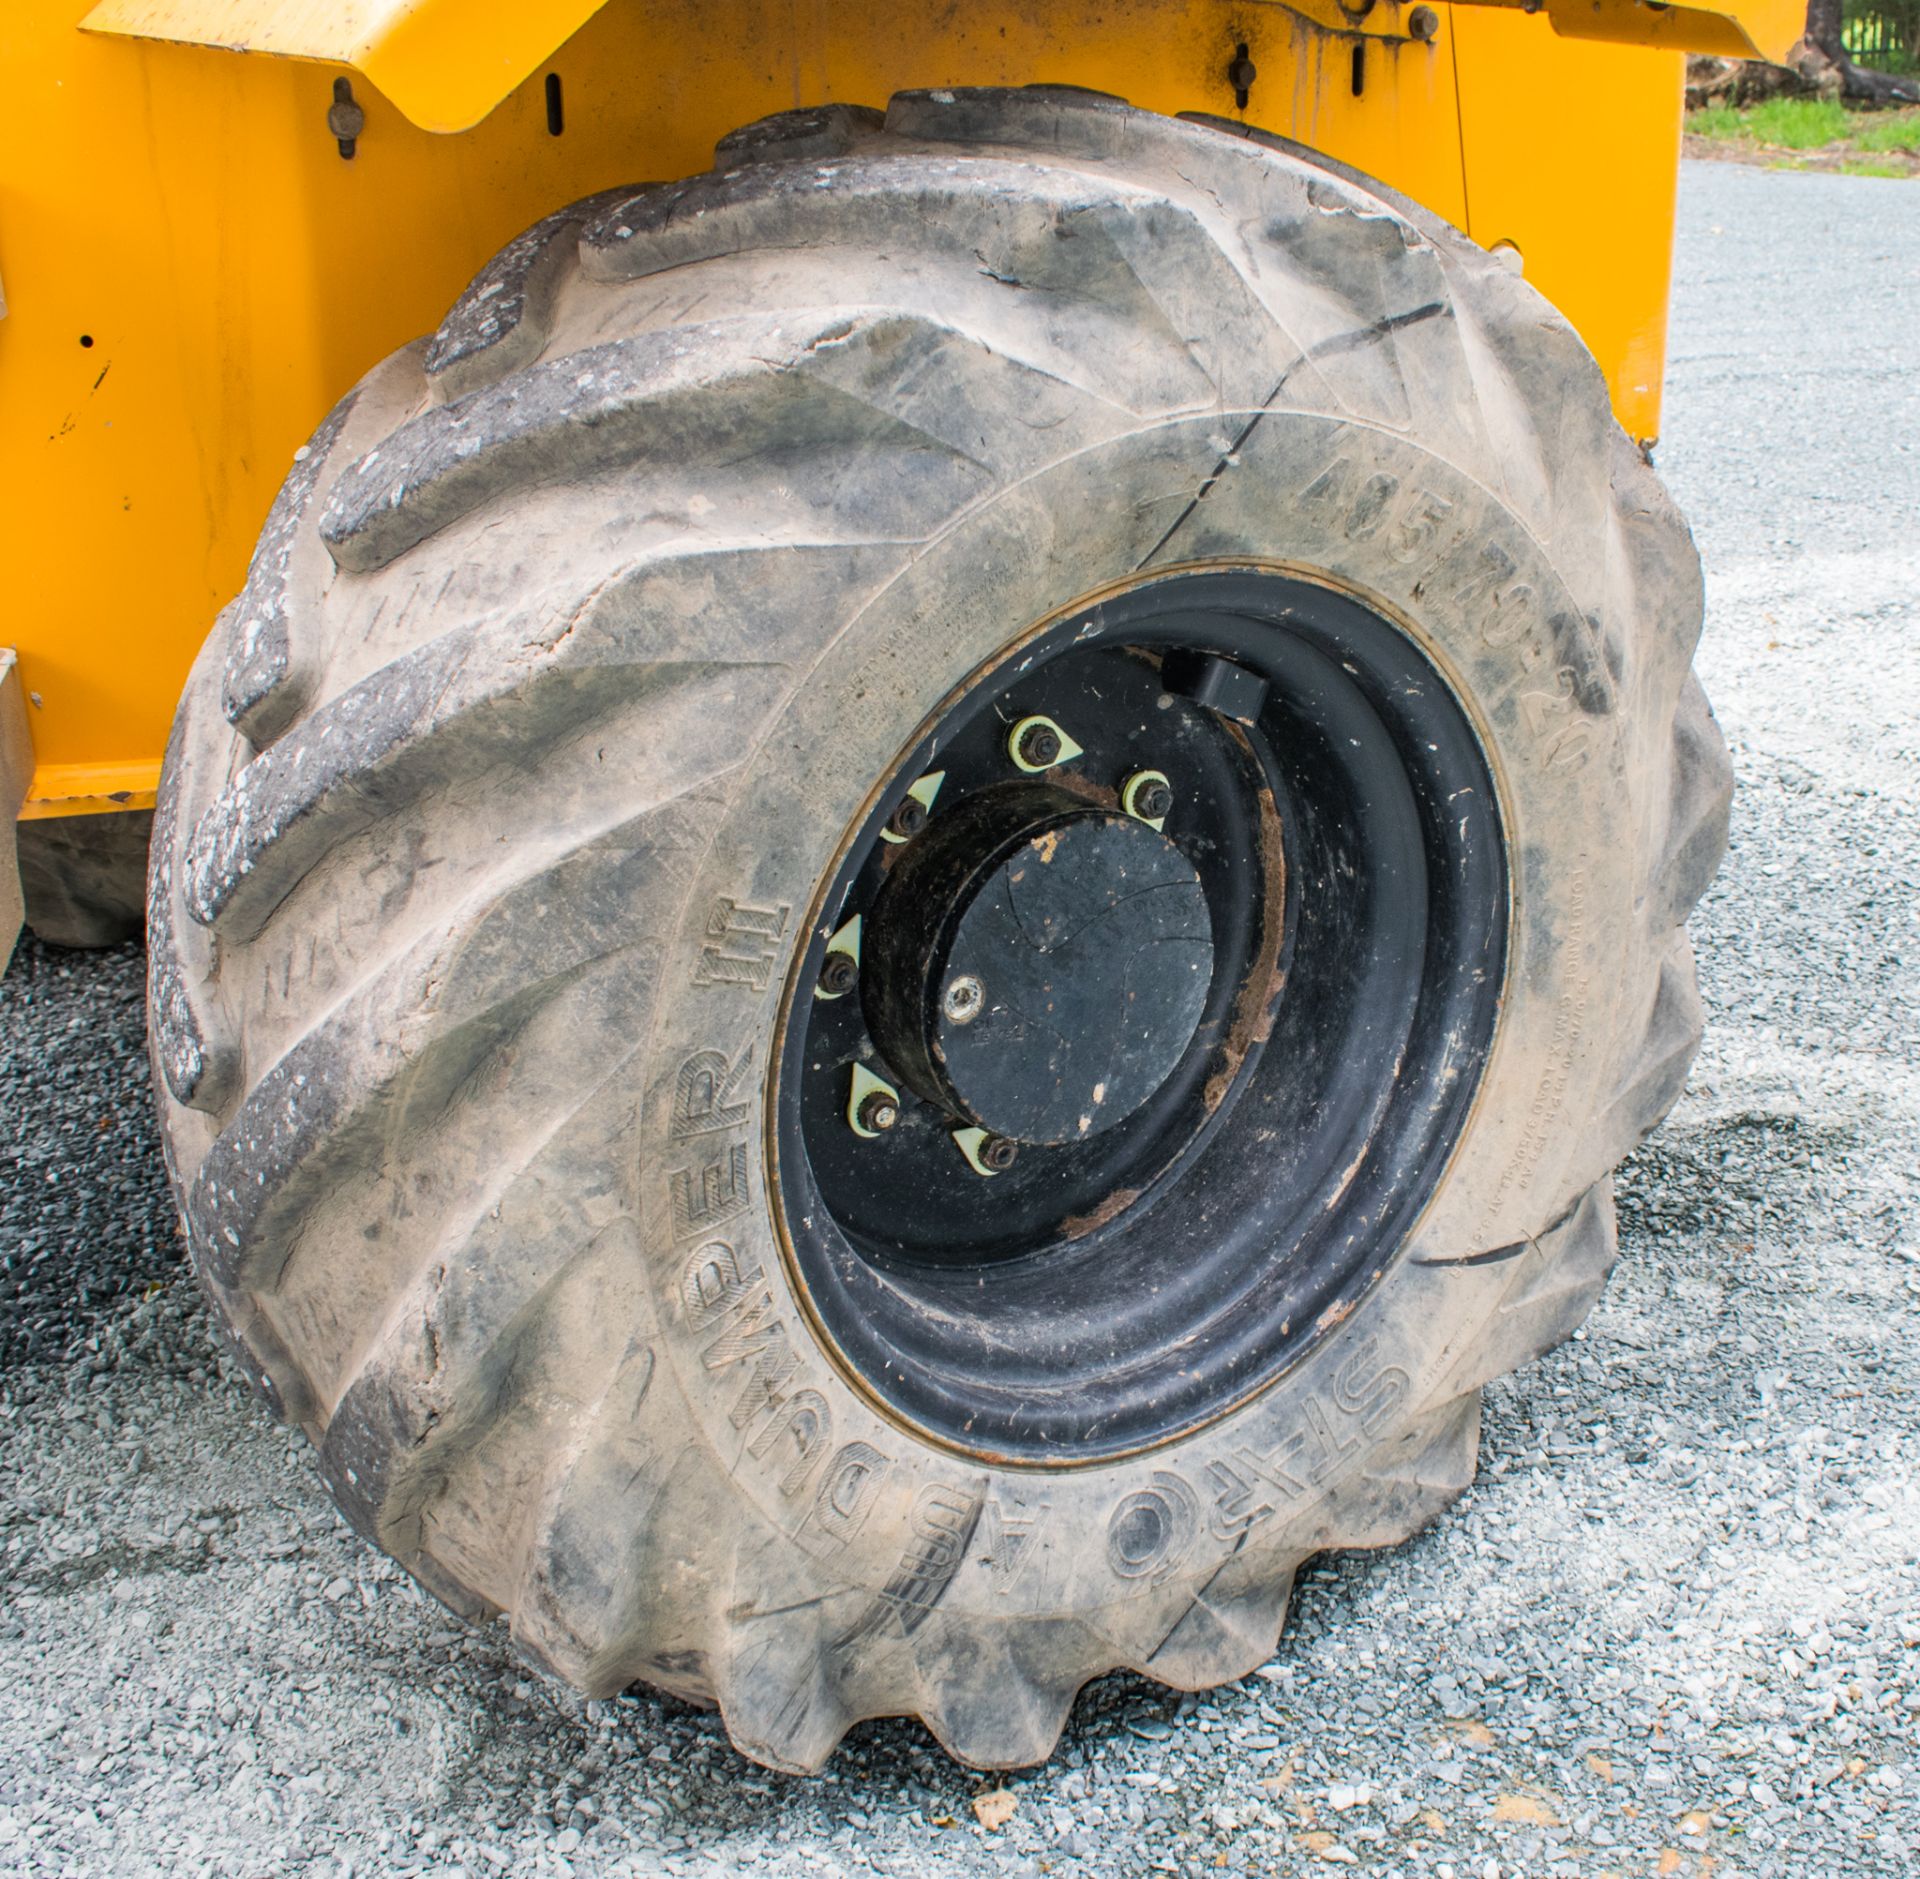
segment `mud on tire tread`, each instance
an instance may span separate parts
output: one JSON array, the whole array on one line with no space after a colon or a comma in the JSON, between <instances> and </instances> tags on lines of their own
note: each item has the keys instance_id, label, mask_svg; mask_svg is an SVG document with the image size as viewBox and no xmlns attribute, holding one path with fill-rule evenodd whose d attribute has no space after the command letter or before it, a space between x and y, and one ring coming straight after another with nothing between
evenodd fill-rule
<instances>
[{"instance_id":1,"label":"mud on tire tread","mask_svg":"<svg viewBox=\"0 0 1920 1879\"><path fill-rule=\"evenodd\" d=\"M712 175L575 204L509 245L433 340L391 359L328 418L290 477L248 581L188 684L157 821L150 913L156 1076L196 1269L255 1387L307 1431L350 1518L458 1611L506 1614L528 1656L595 1693L642 1678L719 1709L740 1748L775 1768L817 1768L854 1719L914 1713L963 1761L1005 1767L1045 1757L1081 1684L1120 1665L1192 1689L1249 1671L1274 1648L1294 1568L1319 1547L1389 1545L1432 1518L1472 1480L1481 1385L1567 1336L1592 1304L1615 1254L1609 1171L1678 1093L1700 1024L1683 924L1725 846L1728 763L1689 664L1701 604L1685 527L1611 419L1598 370L1547 303L1435 217L1296 147L1078 92L905 93L888 110L790 113L722 142ZM982 646L1116 576L1250 550L1396 579L1363 491L1415 473L1502 529L1504 566L1449 547L1404 596L1453 620L1436 631L1526 794L1566 788L1520 741L1530 710L1585 725L1592 807L1566 809L1613 858L1572 871L1539 821L1517 831L1515 1018L1447 1187L1380 1292L1226 1429L1081 1476L1018 1474L915 1446L850 1392L806 1338L776 1269L674 1238L664 1203L675 1116L744 1113L766 1061L712 1052L694 1097L660 1045L718 909L785 894L737 826L772 743L822 737L847 640L863 633L879 762ZM1271 541L1275 488L1310 496L1344 451L1360 478L1299 545ZM1107 1549L1128 1496L1166 1519L1165 1560L1117 1576ZM1535 696L1494 658L1529 623L1570 679ZM851 796L799 806L817 850L858 805ZM937 595L956 565L978 580L974 627ZM1326 1452L1272 1446L1304 1404ZM777 993L787 954L749 962ZM686 324L674 306L753 310Z\"/></svg>"}]
</instances>

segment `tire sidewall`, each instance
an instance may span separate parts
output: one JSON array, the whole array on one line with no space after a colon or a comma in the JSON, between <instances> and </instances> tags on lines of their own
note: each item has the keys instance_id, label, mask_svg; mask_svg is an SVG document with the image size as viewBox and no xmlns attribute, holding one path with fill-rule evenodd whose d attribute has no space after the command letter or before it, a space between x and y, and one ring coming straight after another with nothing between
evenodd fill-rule
<instances>
[{"instance_id":1,"label":"tire sidewall","mask_svg":"<svg viewBox=\"0 0 1920 1879\"><path fill-rule=\"evenodd\" d=\"M1151 423L1028 479L959 521L839 628L729 782L730 800L671 931L629 1168L658 1318L658 1358L685 1401L687 1436L709 1454L716 1506L739 1503L837 1585L994 1617L1084 1612L1190 1585L1248 1546L1298 1550L1319 1502L1413 1420L1498 1305L1510 1275L1498 1262L1458 1263L1540 1233L1597 1174L1581 1139L1615 1077L1641 936L1627 756L1601 644L1544 549L1488 490L1403 438L1357 423L1271 411ZM1127 1459L1058 1470L1009 1467L953 1452L888 1416L844 1372L796 1286L776 1225L768 1116L781 999L830 911L813 903L882 782L954 691L1032 632L1082 607L1152 556L1151 575L1208 566L1267 566L1340 588L1401 627L1454 689L1487 753L1508 841L1511 904L1506 983L1492 1048L1469 1119L1429 1206L1372 1291L1256 1397L1198 1432ZM1156 554L1161 539L1253 415L1233 465Z\"/></svg>"}]
</instances>

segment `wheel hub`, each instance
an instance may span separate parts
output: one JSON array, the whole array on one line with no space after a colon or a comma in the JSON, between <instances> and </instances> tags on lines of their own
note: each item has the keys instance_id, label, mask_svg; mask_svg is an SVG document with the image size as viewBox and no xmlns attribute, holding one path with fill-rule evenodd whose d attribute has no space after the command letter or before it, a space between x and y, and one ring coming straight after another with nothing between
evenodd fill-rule
<instances>
[{"instance_id":1,"label":"wheel hub","mask_svg":"<svg viewBox=\"0 0 1920 1879\"><path fill-rule=\"evenodd\" d=\"M819 892L783 1006L769 1143L785 1258L830 1350L878 1404L959 1451L1053 1467L1128 1452L1227 1412L1344 1319L1406 1241L1464 1123L1500 1005L1505 943L1506 853L1493 784L1471 720L1407 634L1351 597L1269 570L1201 570L1154 578L1040 629L951 695L871 789Z\"/></svg>"},{"instance_id":2,"label":"wheel hub","mask_svg":"<svg viewBox=\"0 0 1920 1879\"><path fill-rule=\"evenodd\" d=\"M1188 1051L1205 1006L1214 966L1211 922L1199 873L1170 839L1138 817L1087 804L1057 786L1031 782L985 791L928 831L896 864L874 907L862 1004L881 1056L917 1094L1002 1139L1049 1146L1084 1139L1124 1121L1152 1097Z\"/></svg>"}]
</instances>

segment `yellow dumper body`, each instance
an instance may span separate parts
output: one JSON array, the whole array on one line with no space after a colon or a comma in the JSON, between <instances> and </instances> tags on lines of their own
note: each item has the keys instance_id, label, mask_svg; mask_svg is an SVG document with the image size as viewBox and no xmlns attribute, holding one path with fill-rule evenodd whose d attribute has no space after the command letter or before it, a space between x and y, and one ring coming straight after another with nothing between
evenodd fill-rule
<instances>
[{"instance_id":1,"label":"yellow dumper body","mask_svg":"<svg viewBox=\"0 0 1920 1879\"><path fill-rule=\"evenodd\" d=\"M104 0L13 0L0 17L0 534L5 574L0 726L26 818L150 807L177 692L215 613L239 589L259 526L296 449L343 390L390 350L433 328L464 283L508 238L560 203L613 186L703 170L720 135L767 113L823 100L878 104L903 87L1064 83L1110 91L1151 109L1232 117L1284 134L1376 177L1499 248L1578 328L1606 373L1619 421L1642 441L1658 430L1685 49L1778 55L1798 29L1798 0L1740 0L1726 12L1588 0L1520 7L1322 0L1077 0L1032 7L901 6L868 0Z\"/></svg>"}]
</instances>

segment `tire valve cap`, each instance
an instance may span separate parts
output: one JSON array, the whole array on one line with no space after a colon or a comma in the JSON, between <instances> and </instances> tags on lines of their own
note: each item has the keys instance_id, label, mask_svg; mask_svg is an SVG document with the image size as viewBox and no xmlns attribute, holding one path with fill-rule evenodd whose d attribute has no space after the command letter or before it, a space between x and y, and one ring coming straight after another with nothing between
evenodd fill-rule
<instances>
[{"instance_id":1,"label":"tire valve cap","mask_svg":"<svg viewBox=\"0 0 1920 1879\"><path fill-rule=\"evenodd\" d=\"M1162 829L1174 806L1174 797L1170 782L1165 774L1157 770L1141 770L1128 777L1122 787L1121 804L1127 813L1158 831Z\"/></svg>"},{"instance_id":2,"label":"tire valve cap","mask_svg":"<svg viewBox=\"0 0 1920 1879\"><path fill-rule=\"evenodd\" d=\"M993 1135L977 1127L953 1130L953 1138L968 1163L977 1174L990 1178L1010 1169L1018 1156L1018 1144L1007 1138Z\"/></svg>"},{"instance_id":3,"label":"tire valve cap","mask_svg":"<svg viewBox=\"0 0 1920 1879\"><path fill-rule=\"evenodd\" d=\"M1008 736L1008 753L1015 766L1029 774L1037 774L1061 764L1070 762L1083 754L1083 747L1076 742L1051 718L1035 715L1024 717L1014 724Z\"/></svg>"},{"instance_id":4,"label":"tire valve cap","mask_svg":"<svg viewBox=\"0 0 1920 1879\"><path fill-rule=\"evenodd\" d=\"M866 1139L873 1139L895 1127L900 1117L900 1100L897 1091L857 1061L851 1067L851 1085L846 1114L848 1122L856 1134Z\"/></svg>"}]
</instances>

